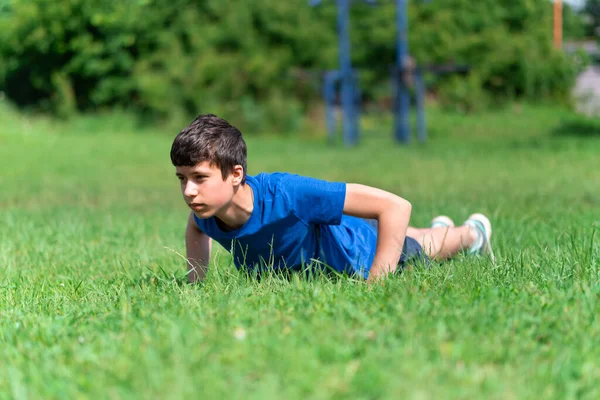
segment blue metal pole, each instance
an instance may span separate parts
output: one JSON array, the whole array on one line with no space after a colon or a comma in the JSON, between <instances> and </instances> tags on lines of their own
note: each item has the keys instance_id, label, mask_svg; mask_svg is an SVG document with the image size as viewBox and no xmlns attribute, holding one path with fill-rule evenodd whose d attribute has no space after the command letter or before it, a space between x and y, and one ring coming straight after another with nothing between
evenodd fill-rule
<instances>
[{"instance_id":1,"label":"blue metal pole","mask_svg":"<svg viewBox=\"0 0 600 400\"><path fill-rule=\"evenodd\" d=\"M344 141L345 145L350 146L356 144L358 140L358 128L356 123L356 119L354 101L354 89L352 68L350 54L349 21L349 0L337 0L338 10L337 21L340 41L339 58L340 56L341 87L341 97L343 112L343 123Z\"/></svg>"},{"instance_id":2,"label":"blue metal pole","mask_svg":"<svg viewBox=\"0 0 600 400\"><path fill-rule=\"evenodd\" d=\"M325 74L323 91L325 103L325 111L328 140L331 144L335 143L335 139L337 130L335 115L335 84L339 74L339 71L330 71Z\"/></svg>"},{"instance_id":3,"label":"blue metal pole","mask_svg":"<svg viewBox=\"0 0 600 400\"><path fill-rule=\"evenodd\" d=\"M359 81L359 77L357 73L353 73L353 92L354 112L353 116L354 136L355 134L354 142L356 143L359 141L360 129L361 100L362 93L361 93Z\"/></svg>"},{"instance_id":4,"label":"blue metal pole","mask_svg":"<svg viewBox=\"0 0 600 400\"><path fill-rule=\"evenodd\" d=\"M424 143L427 139L427 132L425 114L425 85L423 76L423 72L420 68L415 71L415 87L416 97L417 119L417 134L419 142Z\"/></svg>"},{"instance_id":5,"label":"blue metal pole","mask_svg":"<svg viewBox=\"0 0 600 400\"><path fill-rule=\"evenodd\" d=\"M408 40L408 31L407 0L397 0L397 8L396 12L397 20L397 56L396 63L398 76L396 84L395 109L396 113L395 124L395 139L403 143L410 143L410 96L404 69L408 66L409 57Z\"/></svg>"}]
</instances>

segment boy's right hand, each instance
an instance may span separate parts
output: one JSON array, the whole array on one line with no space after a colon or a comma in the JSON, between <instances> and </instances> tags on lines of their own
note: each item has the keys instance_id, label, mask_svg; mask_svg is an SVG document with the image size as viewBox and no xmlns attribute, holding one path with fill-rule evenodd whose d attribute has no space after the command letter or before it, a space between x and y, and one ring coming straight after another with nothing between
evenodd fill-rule
<instances>
[{"instance_id":1,"label":"boy's right hand","mask_svg":"<svg viewBox=\"0 0 600 400\"><path fill-rule=\"evenodd\" d=\"M199 280L205 280L211 253L212 241L210 237L200 230L194 220L194 214L191 212L188 219L185 235L186 250L188 265L188 279L190 283L195 283Z\"/></svg>"}]
</instances>

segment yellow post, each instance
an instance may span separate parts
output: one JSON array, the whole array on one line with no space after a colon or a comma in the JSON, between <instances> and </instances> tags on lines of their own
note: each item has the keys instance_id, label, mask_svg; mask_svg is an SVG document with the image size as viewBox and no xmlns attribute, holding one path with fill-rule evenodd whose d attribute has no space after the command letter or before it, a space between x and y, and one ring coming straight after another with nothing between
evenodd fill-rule
<instances>
[{"instance_id":1,"label":"yellow post","mask_svg":"<svg viewBox=\"0 0 600 400\"><path fill-rule=\"evenodd\" d=\"M562 49L563 32L562 11L562 0L554 0L554 24L553 33L554 45L556 49Z\"/></svg>"}]
</instances>

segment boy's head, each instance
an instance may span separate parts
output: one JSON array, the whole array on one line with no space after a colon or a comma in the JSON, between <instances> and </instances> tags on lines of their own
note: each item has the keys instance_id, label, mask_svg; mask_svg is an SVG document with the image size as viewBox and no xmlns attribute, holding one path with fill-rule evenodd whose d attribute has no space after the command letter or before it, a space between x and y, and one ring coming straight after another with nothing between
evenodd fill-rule
<instances>
[{"instance_id":1,"label":"boy's head","mask_svg":"<svg viewBox=\"0 0 600 400\"><path fill-rule=\"evenodd\" d=\"M181 189L186 201L199 217L208 217L216 212L230 201L236 187L245 183L247 167L247 148L240 131L223 119L211 114L207 114L199 116L176 136L172 145L170 156L181 184Z\"/></svg>"},{"instance_id":2,"label":"boy's head","mask_svg":"<svg viewBox=\"0 0 600 400\"><path fill-rule=\"evenodd\" d=\"M232 173L236 165L242 166L244 174L242 181L244 184L247 167L247 147L240 131L225 120L212 114L200 115L177 135L172 145L170 156L172 162L175 167L183 166L192 167L202 162L206 162L220 169L224 180Z\"/></svg>"}]
</instances>

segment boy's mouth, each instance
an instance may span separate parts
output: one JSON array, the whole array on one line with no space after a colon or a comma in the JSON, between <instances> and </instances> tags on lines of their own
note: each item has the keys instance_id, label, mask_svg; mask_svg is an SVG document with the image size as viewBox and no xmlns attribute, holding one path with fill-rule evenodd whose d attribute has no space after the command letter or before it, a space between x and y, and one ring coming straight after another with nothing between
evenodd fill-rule
<instances>
[{"instance_id":1,"label":"boy's mouth","mask_svg":"<svg viewBox=\"0 0 600 400\"><path fill-rule=\"evenodd\" d=\"M198 210L204 208L205 205L204 204L194 203L189 203L188 205L191 209L196 210Z\"/></svg>"}]
</instances>

